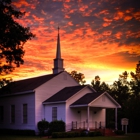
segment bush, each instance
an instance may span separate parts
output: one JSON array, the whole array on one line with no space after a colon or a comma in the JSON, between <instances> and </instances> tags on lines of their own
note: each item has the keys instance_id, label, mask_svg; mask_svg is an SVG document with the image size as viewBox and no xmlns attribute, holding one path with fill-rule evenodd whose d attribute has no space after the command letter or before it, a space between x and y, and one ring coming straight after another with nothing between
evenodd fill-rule
<instances>
[{"instance_id":1,"label":"bush","mask_svg":"<svg viewBox=\"0 0 140 140\"><path fill-rule=\"evenodd\" d=\"M79 137L80 135L80 133L78 132L53 132L52 134L52 138L68 138Z\"/></svg>"},{"instance_id":2,"label":"bush","mask_svg":"<svg viewBox=\"0 0 140 140\"><path fill-rule=\"evenodd\" d=\"M100 131L96 131L96 135L94 136L102 136L102 133Z\"/></svg>"},{"instance_id":3,"label":"bush","mask_svg":"<svg viewBox=\"0 0 140 140\"><path fill-rule=\"evenodd\" d=\"M64 122L61 120L55 120L57 121L52 121L49 125L49 131L51 135L53 132L65 132L65 122Z\"/></svg>"},{"instance_id":4,"label":"bush","mask_svg":"<svg viewBox=\"0 0 140 140\"><path fill-rule=\"evenodd\" d=\"M49 122L44 119L43 120L38 122L37 126L40 133L40 135L45 135L45 131L47 131L49 127Z\"/></svg>"},{"instance_id":5,"label":"bush","mask_svg":"<svg viewBox=\"0 0 140 140\"><path fill-rule=\"evenodd\" d=\"M96 132L89 132L88 136L89 135L91 137L92 137L96 136Z\"/></svg>"},{"instance_id":6,"label":"bush","mask_svg":"<svg viewBox=\"0 0 140 140\"><path fill-rule=\"evenodd\" d=\"M101 136L102 135L100 131L88 132L90 131L82 131L80 132L53 132L52 134L52 138L67 138L80 137L80 136L84 137L88 137L88 136L92 137L97 136Z\"/></svg>"},{"instance_id":7,"label":"bush","mask_svg":"<svg viewBox=\"0 0 140 140\"><path fill-rule=\"evenodd\" d=\"M89 132L90 131L84 130L80 132L82 133L80 135L83 137L88 136Z\"/></svg>"},{"instance_id":8,"label":"bush","mask_svg":"<svg viewBox=\"0 0 140 140\"><path fill-rule=\"evenodd\" d=\"M115 134L120 135L124 135L125 133L125 132L121 130L117 130L116 129Z\"/></svg>"},{"instance_id":9,"label":"bush","mask_svg":"<svg viewBox=\"0 0 140 140\"><path fill-rule=\"evenodd\" d=\"M0 129L0 134L10 135L14 135L27 136L34 136L35 135L35 131L33 130L26 130L12 129Z\"/></svg>"}]
</instances>

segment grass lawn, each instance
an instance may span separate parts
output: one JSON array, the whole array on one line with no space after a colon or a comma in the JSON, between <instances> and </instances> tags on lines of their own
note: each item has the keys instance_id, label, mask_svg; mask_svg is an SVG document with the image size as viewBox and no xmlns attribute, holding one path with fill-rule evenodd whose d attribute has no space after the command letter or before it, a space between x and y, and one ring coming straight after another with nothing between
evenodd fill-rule
<instances>
[{"instance_id":1,"label":"grass lawn","mask_svg":"<svg viewBox=\"0 0 140 140\"><path fill-rule=\"evenodd\" d=\"M55 139L49 138L49 140L140 140L140 134L129 134L127 135L122 136L110 137L86 137L72 138L61 138L57 139L59 138ZM44 137L40 138L39 136L30 137L18 136L0 136L0 140L44 140L48 138Z\"/></svg>"}]
</instances>

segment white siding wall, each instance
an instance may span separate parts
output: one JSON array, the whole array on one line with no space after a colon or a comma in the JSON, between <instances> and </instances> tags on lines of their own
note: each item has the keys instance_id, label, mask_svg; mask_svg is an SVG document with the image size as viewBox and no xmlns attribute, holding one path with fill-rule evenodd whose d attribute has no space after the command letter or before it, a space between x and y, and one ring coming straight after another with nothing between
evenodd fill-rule
<instances>
[{"instance_id":1,"label":"white siding wall","mask_svg":"<svg viewBox=\"0 0 140 140\"><path fill-rule=\"evenodd\" d=\"M4 122L0 124L0 128L4 128L19 129L28 129L35 130L35 107L34 109L35 105L35 98L33 92L32 94L28 94L22 95L12 96L0 98L0 106L4 106ZM23 104L27 104L28 106L28 122L27 124L23 124L22 110ZM15 123L13 124L11 124L10 119L10 109L11 105L15 105Z\"/></svg>"},{"instance_id":2,"label":"white siding wall","mask_svg":"<svg viewBox=\"0 0 140 140\"><path fill-rule=\"evenodd\" d=\"M111 100L111 98L110 100L106 94L105 94L103 95L99 98L91 103L90 105L95 107L99 107L110 108L116 108L117 107Z\"/></svg>"},{"instance_id":3,"label":"white siding wall","mask_svg":"<svg viewBox=\"0 0 140 140\"><path fill-rule=\"evenodd\" d=\"M57 107L57 120L63 120L65 123L65 104L54 104L52 105L44 105L45 115L45 119L49 122L53 121L52 120L52 107Z\"/></svg>"},{"instance_id":4,"label":"white siding wall","mask_svg":"<svg viewBox=\"0 0 140 140\"><path fill-rule=\"evenodd\" d=\"M68 73L64 72L60 74L49 81L42 85L36 89L35 105L35 109L36 113L35 111L36 116L35 117L35 122L37 126L37 122L43 119L44 119L44 109L42 103L44 101L59 91L65 87L70 86L74 86L79 85ZM50 113L49 111L48 113ZM37 131L37 128L36 129Z\"/></svg>"}]
</instances>

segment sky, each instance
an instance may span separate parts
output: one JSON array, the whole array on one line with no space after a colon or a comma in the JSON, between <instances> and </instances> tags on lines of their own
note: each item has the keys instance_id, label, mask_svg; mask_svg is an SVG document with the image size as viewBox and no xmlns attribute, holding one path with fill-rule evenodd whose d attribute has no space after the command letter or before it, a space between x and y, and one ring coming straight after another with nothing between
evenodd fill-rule
<instances>
[{"instance_id":1,"label":"sky","mask_svg":"<svg viewBox=\"0 0 140 140\"><path fill-rule=\"evenodd\" d=\"M119 74L125 71L131 71L135 72L136 65L140 59L140 0L13 0L13 6L18 10L26 12L25 16L18 20L20 24L26 27L30 27L31 32L37 36L31 40L27 41L24 47L25 52L24 59L24 64L20 68L16 68L13 73L7 76L12 76L13 80L25 79L30 77L34 77L38 76L52 73L53 64L53 60L56 55L56 45L58 31L57 29L59 25L60 29L61 55L64 60L64 67L66 71L70 72L74 70L81 73L85 75L86 84L90 83L98 74L100 76L101 80L107 83L112 83L119 78Z\"/></svg>"}]
</instances>

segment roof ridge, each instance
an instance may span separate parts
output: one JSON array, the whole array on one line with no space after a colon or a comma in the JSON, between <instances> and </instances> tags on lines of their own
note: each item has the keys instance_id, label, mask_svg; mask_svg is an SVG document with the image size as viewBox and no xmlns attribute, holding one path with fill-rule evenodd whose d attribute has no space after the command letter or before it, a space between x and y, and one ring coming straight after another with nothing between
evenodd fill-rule
<instances>
[{"instance_id":1,"label":"roof ridge","mask_svg":"<svg viewBox=\"0 0 140 140\"><path fill-rule=\"evenodd\" d=\"M59 74L60 73L56 74L49 74L37 76L28 78L17 80L11 82L17 82L27 80L38 78L39 78L47 76L54 75L54 76Z\"/></svg>"},{"instance_id":2,"label":"roof ridge","mask_svg":"<svg viewBox=\"0 0 140 140\"><path fill-rule=\"evenodd\" d=\"M9 92L14 94L15 93L23 92L33 90L35 89L46 82L47 82L55 77L61 73L57 73L59 74L52 74L44 75L36 77L34 77L30 78L17 81L14 81L10 83L6 86L5 86L1 89L2 93L6 93L9 94Z\"/></svg>"}]
</instances>

